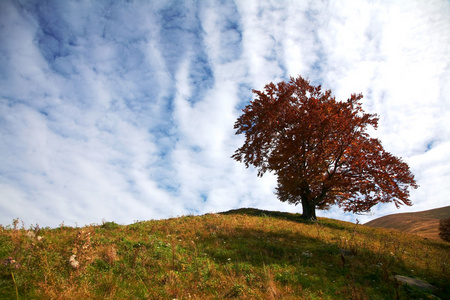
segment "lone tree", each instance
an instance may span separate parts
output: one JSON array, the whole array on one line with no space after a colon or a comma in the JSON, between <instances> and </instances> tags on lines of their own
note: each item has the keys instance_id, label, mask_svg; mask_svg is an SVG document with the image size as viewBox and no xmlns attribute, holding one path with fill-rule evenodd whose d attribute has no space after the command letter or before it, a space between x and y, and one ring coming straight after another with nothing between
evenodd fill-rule
<instances>
[{"instance_id":1,"label":"lone tree","mask_svg":"<svg viewBox=\"0 0 450 300\"><path fill-rule=\"evenodd\" d=\"M243 109L243 113L235 123L236 134L245 134L245 144L236 150L232 158L248 166L252 165L258 169L258 177L268 171L277 174L276 194L281 201L297 205L301 202L303 210L303 219L316 220L316 209L327 209L332 205L339 205L344 211L359 212L369 212L371 207L379 203L393 202L398 207L403 204L412 205L409 199L409 187L418 188L408 165L399 158L385 151L378 139L371 138L366 131L369 125L377 129L378 119L377 114L368 114L363 111L361 102L362 94L354 94L346 101L336 101L330 90L322 91L320 86L312 86L309 81L299 77L291 78L289 82L271 83L265 86L264 91L252 90L256 97L250 104Z\"/></svg>"}]
</instances>

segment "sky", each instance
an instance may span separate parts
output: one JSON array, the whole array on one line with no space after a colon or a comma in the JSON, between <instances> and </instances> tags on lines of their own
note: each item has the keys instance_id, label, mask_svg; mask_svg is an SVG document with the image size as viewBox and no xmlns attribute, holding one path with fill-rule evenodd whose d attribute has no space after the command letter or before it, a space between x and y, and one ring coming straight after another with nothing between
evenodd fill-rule
<instances>
[{"instance_id":1,"label":"sky","mask_svg":"<svg viewBox=\"0 0 450 300\"><path fill-rule=\"evenodd\" d=\"M388 214L425 210L450 205L450 0L261 1L257 0L217 1L53 1L1 0L0 5L0 224L9 225L18 217L27 227L37 223L40 227L81 226L111 221L121 224L128 224L139 221L218 212L245 207L301 213L301 207L280 202L274 194L276 179L271 173L257 178L257 171L229 158L245 139L233 130L235 121L253 98L252 89L261 90L267 84L301 76L332 91L337 100L345 100L353 93L362 93L364 111L380 115L379 129L370 133L380 139L385 149L408 163L420 187L410 192L414 206L397 209L393 203L375 206L370 214L358 215L345 213L336 206L328 211L317 211L319 216L363 223Z\"/></svg>"}]
</instances>

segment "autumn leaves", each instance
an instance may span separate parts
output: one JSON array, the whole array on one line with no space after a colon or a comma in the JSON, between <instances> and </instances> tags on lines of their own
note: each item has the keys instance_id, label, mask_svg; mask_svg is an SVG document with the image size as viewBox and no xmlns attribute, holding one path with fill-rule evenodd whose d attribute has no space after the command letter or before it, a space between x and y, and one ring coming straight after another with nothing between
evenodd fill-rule
<instances>
[{"instance_id":1,"label":"autumn leaves","mask_svg":"<svg viewBox=\"0 0 450 300\"><path fill-rule=\"evenodd\" d=\"M253 165L258 171L258 175L262 176L267 171L276 173L278 179L277 194L279 200L295 204L301 203L303 207L303 216L307 219L315 220L315 208L325 209L332 205L337 204L345 210L354 212L367 211L373 206L381 202L393 202L397 205L411 205L409 198L409 187L418 188L414 178L406 163L384 150L379 140L370 137L366 131L369 126L377 128L378 118L375 114L368 114L362 109L361 94L354 94L346 101L336 101L329 90L323 92L320 86L312 86L309 81L300 76L287 82L273 83L266 85L264 91L254 90L256 97L248 106L243 109L243 113L235 123L236 134L244 134L246 138L244 145L237 149L232 158L248 166Z\"/></svg>"}]
</instances>

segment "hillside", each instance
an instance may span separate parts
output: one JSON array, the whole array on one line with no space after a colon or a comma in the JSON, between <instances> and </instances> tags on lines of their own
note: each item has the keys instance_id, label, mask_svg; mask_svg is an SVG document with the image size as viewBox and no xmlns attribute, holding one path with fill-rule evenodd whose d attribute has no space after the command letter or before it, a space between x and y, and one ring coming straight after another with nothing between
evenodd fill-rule
<instances>
[{"instance_id":1,"label":"hillside","mask_svg":"<svg viewBox=\"0 0 450 300\"><path fill-rule=\"evenodd\" d=\"M62 226L55 229L34 227L30 229L18 228L18 219L10 226L0 228L0 299L397 299L427 299L433 295L446 300L450 294L449 278L450 244L421 238L413 235L323 218L314 223L302 221L301 215L252 209L241 209L218 214L208 214L201 216L186 216L162 220L144 221L122 226L112 222L78 228ZM399 283L397 275L420 279L434 286L435 290L422 290Z\"/></svg>"},{"instance_id":2,"label":"hillside","mask_svg":"<svg viewBox=\"0 0 450 300\"><path fill-rule=\"evenodd\" d=\"M441 208L418 212L410 213L401 213L384 216L363 224L372 227L379 227L399 230L410 233L416 234L422 237L440 240L439 233L439 220L441 219L450 218L450 206L446 206Z\"/></svg>"}]
</instances>

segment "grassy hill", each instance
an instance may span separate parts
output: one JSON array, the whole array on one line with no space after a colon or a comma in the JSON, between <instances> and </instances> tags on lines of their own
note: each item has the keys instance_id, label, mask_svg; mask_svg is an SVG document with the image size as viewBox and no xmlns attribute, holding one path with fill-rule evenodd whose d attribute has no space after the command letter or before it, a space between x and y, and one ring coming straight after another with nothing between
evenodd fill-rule
<instances>
[{"instance_id":1,"label":"grassy hill","mask_svg":"<svg viewBox=\"0 0 450 300\"><path fill-rule=\"evenodd\" d=\"M224 213L137 222L127 226L110 222L78 228L62 226L56 229L42 228L17 228L17 220L10 226L0 228L0 299L409 299L426 299L434 294L444 300L450 293L450 244L421 238L414 235L323 218L315 223L302 221L299 214L263 211L254 209L241 209ZM421 279L437 287L435 291L424 291L401 284L394 279L395 274Z\"/></svg>"},{"instance_id":2,"label":"grassy hill","mask_svg":"<svg viewBox=\"0 0 450 300\"><path fill-rule=\"evenodd\" d=\"M439 236L439 220L441 219L450 218L450 206L419 212L394 214L382 217L364 224L373 227L378 227L394 229L410 233L416 234L423 237L432 239L441 240Z\"/></svg>"}]
</instances>

